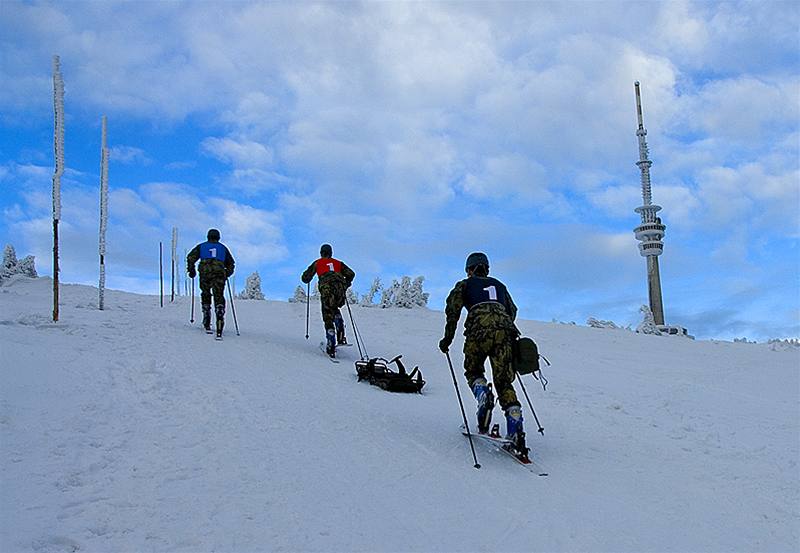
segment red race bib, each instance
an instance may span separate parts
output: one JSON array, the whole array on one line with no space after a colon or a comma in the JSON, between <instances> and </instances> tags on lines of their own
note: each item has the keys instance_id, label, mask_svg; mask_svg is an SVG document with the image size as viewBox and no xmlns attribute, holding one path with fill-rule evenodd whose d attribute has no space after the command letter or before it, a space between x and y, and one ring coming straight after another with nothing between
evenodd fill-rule
<instances>
[{"instance_id":1,"label":"red race bib","mask_svg":"<svg viewBox=\"0 0 800 553\"><path fill-rule=\"evenodd\" d=\"M341 261L333 258L321 258L316 261L316 272L318 277L319 277L329 272L334 272L338 273L341 272Z\"/></svg>"}]
</instances>

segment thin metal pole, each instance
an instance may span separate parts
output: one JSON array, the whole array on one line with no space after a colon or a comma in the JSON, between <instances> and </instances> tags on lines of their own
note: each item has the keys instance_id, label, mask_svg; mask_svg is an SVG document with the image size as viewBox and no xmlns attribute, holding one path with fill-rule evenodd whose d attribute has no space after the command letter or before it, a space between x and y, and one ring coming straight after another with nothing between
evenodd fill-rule
<instances>
[{"instance_id":1,"label":"thin metal pole","mask_svg":"<svg viewBox=\"0 0 800 553\"><path fill-rule=\"evenodd\" d=\"M195 299L195 293L194 278L191 278L191 310L190 323L194 323L194 319Z\"/></svg>"},{"instance_id":2,"label":"thin metal pole","mask_svg":"<svg viewBox=\"0 0 800 553\"><path fill-rule=\"evenodd\" d=\"M482 467L478 462L473 443L472 436L470 432L463 404L452 363L448 352L445 352L455 388L463 419L466 431L469 441L474 461L474 468L479 469Z\"/></svg>"},{"instance_id":3,"label":"thin metal pole","mask_svg":"<svg viewBox=\"0 0 800 553\"><path fill-rule=\"evenodd\" d=\"M307 302L306 333L305 337L308 341L309 337L309 330L310 308L310 280L307 284Z\"/></svg>"},{"instance_id":4,"label":"thin metal pole","mask_svg":"<svg viewBox=\"0 0 800 553\"><path fill-rule=\"evenodd\" d=\"M235 306L232 293L231 292L230 282L229 279L225 279L228 284L228 291L233 315L235 326L237 336L241 335L240 334L238 326L237 318L236 317Z\"/></svg>"},{"instance_id":5,"label":"thin metal pole","mask_svg":"<svg viewBox=\"0 0 800 553\"><path fill-rule=\"evenodd\" d=\"M368 355L365 343L363 343L363 339L360 338L360 333L356 324L353 318L351 309L349 303L346 299L346 303L354 334L361 359L368 359ZM363 344L363 354L362 351L362 342Z\"/></svg>"},{"instance_id":6,"label":"thin metal pole","mask_svg":"<svg viewBox=\"0 0 800 553\"><path fill-rule=\"evenodd\" d=\"M536 414L531 401L529 397L526 389L522 380L522 376L517 373L519 382L530 408L538 427L538 432L544 436L544 429L541 425Z\"/></svg>"},{"instance_id":7,"label":"thin metal pole","mask_svg":"<svg viewBox=\"0 0 800 553\"><path fill-rule=\"evenodd\" d=\"M163 300L164 293L163 274L163 246L162 242L159 242L159 265L160 287L160 306L163 308L164 301Z\"/></svg>"}]
</instances>

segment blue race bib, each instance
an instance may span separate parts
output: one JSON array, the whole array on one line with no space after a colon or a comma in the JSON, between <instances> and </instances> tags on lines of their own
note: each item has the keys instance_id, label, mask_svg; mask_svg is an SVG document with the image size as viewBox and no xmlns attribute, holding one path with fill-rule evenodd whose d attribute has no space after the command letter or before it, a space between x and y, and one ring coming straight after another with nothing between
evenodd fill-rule
<instances>
[{"instance_id":1,"label":"blue race bib","mask_svg":"<svg viewBox=\"0 0 800 553\"><path fill-rule=\"evenodd\" d=\"M226 250L225 246L218 242L205 242L200 245L200 259L215 259L224 263L226 259Z\"/></svg>"}]
</instances>

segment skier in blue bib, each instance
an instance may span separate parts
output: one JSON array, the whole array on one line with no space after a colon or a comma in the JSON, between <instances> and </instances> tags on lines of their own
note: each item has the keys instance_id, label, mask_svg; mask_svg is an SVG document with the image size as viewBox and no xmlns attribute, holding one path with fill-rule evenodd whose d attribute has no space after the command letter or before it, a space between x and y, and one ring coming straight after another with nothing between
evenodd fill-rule
<instances>
[{"instance_id":1,"label":"skier in blue bib","mask_svg":"<svg viewBox=\"0 0 800 553\"><path fill-rule=\"evenodd\" d=\"M489 357L495 387L501 407L505 411L507 427L506 437L514 442L520 451L525 451L522 412L513 385L515 374L513 366L513 345L519 334L514 322L517 314L517 309L505 285L497 279L489 276L489 259L482 251L468 255L465 266L467 278L456 283L446 300L446 323L444 336L439 345L440 351L447 353L453 340L462 309L466 308L468 313L464 326L464 374L478 404L477 418L479 433L489 432L495 397L485 378L485 362Z\"/></svg>"},{"instance_id":2,"label":"skier in blue bib","mask_svg":"<svg viewBox=\"0 0 800 553\"><path fill-rule=\"evenodd\" d=\"M203 325L207 332L211 333L211 301L213 296L216 318L216 334L218 338L222 336L222 331L224 326L225 304L224 290L228 277L234 273L235 261L228 248L220 242L220 231L213 228L207 232L207 241L197 245L189 253L187 257L187 271L190 278L196 277L195 265L199 259L199 283L201 291L201 304L203 316Z\"/></svg>"}]
</instances>

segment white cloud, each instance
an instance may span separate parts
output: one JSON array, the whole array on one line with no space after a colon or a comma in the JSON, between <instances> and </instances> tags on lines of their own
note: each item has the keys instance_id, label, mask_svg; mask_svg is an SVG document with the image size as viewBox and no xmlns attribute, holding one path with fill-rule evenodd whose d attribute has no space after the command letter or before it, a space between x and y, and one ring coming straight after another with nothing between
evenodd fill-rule
<instances>
[{"instance_id":1,"label":"white cloud","mask_svg":"<svg viewBox=\"0 0 800 553\"><path fill-rule=\"evenodd\" d=\"M141 148L121 145L116 145L109 148L109 158L110 160L124 164L142 164L146 165L152 163L152 161Z\"/></svg>"},{"instance_id":2,"label":"white cloud","mask_svg":"<svg viewBox=\"0 0 800 553\"><path fill-rule=\"evenodd\" d=\"M203 151L222 161L226 162L238 167L255 168L260 169L268 167L272 163L273 157L272 152L267 146L249 139L235 140L231 138L222 138L210 137L203 140L201 147Z\"/></svg>"}]
</instances>

